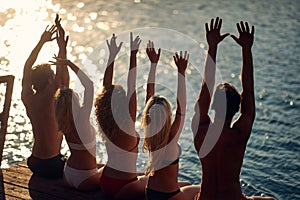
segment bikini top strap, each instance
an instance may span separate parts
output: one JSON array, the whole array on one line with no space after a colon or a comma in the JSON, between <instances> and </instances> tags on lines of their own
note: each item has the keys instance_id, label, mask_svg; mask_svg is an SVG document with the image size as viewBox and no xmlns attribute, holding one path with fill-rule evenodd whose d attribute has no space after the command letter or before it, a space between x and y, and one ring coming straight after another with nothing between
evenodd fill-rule
<instances>
[{"instance_id":1,"label":"bikini top strap","mask_svg":"<svg viewBox=\"0 0 300 200\"><path fill-rule=\"evenodd\" d=\"M68 144L71 149L78 150L86 150L94 148L96 145L96 139L95 139L91 142L83 144L82 142L82 144L72 143L69 142Z\"/></svg>"}]
</instances>

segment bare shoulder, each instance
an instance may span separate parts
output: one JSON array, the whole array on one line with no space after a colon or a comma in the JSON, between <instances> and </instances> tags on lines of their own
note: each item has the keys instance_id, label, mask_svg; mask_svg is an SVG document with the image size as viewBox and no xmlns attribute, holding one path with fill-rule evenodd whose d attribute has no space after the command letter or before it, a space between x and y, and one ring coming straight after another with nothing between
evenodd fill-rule
<instances>
[{"instance_id":1,"label":"bare shoulder","mask_svg":"<svg viewBox=\"0 0 300 200\"><path fill-rule=\"evenodd\" d=\"M237 120L233 123L232 129L241 133L243 136L248 138L250 135L252 130L253 122L254 124L254 119L250 117L249 117L246 115L240 115Z\"/></svg>"}]
</instances>

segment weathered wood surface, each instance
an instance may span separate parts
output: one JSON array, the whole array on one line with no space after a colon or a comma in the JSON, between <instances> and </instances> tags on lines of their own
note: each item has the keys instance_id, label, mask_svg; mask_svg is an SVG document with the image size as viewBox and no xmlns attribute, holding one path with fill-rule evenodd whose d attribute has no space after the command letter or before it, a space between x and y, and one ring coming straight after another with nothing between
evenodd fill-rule
<instances>
[{"instance_id":1,"label":"weathered wood surface","mask_svg":"<svg viewBox=\"0 0 300 200\"><path fill-rule=\"evenodd\" d=\"M25 163L21 163L17 165L6 169L2 169L0 173L0 200L21 199L48 200L59 200L63 199L70 200L95 200L93 199L102 200L106 200L111 199L106 197L102 194L100 190L91 192L81 192L74 189L69 188L64 185L62 179L53 180L49 180L33 175Z\"/></svg>"},{"instance_id":2,"label":"weathered wood surface","mask_svg":"<svg viewBox=\"0 0 300 200\"><path fill-rule=\"evenodd\" d=\"M6 84L6 89L5 91L3 109L0 109L0 163L2 160L2 156L4 145L7 129L7 124L9 116L9 113L12 95L13 89L14 80L14 76L10 75L6 76L0 76L0 83L3 84L3 83ZM0 164L1 166L1 162Z\"/></svg>"}]
</instances>

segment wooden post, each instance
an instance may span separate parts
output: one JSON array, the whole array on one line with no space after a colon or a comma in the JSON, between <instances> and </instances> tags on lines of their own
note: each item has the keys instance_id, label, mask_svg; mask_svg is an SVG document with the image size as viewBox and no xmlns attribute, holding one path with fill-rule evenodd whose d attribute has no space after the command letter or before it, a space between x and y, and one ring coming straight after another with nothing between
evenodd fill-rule
<instances>
[{"instance_id":1,"label":"wooden post","mask_svg":"<svg viewBox=\"0 0 300 200\"><path fill-rule=\"evenodd\" d=\"M12 95L14 80L14 76L10 75L6 76L0 76L0 83L6 83L5 102L4 100L3 110L0 114L0 120L1 124L0 129L0 165L1 167L2 156L4 145L6 135L7 131L7 124L9 116L9 113Z\"/></svg>"}]
</instances>

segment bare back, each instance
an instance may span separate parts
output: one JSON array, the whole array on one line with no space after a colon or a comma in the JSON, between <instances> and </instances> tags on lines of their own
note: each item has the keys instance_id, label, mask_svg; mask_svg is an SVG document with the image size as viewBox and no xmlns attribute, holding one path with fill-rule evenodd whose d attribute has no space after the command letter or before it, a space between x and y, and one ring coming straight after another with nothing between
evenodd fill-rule
<instances>
[{"instance_id":1,"label":"bare back","mask_svg":"<svg viewBox=\"0 0 300 200\"><path fill-rule=\"evenodd\" d=\"M249 136L251 132L252 126L247 126L247 121L245 124L240 117L230 128L230 122L227 122L222 130L220 135L211 151L207 155L200 159L202 167L202 173L201 192L200 199L228 199L233 200L235 199L240 200L242 193L240 186L239 177L243 161L244 154ZM209 129L218 130L217 126L221 126L216 119L215 122L210 124L204 124L200 125L194 141L197 152L199 152L200 148L203 144L204 140L207 135Z\"/></svg>"},{"instance_id":2,"label":"bare back","mask_svg":"<svg viewBox=\"0 0 300 200\"><path fill-rule=\"evenodd\" d=\"M50 158L55 156L60 153L62 138L63 138L62 134L58 131L57 124L55 119L54 110L54 102L55 86L48 86L47 88L39 93L33 94L32 95L28 94L26 95L22 94L22 100L26 108L27 114L31 121L34 138L34 141L32 151L33 156L44 159Z\"/></svg>"}]
</instances>

